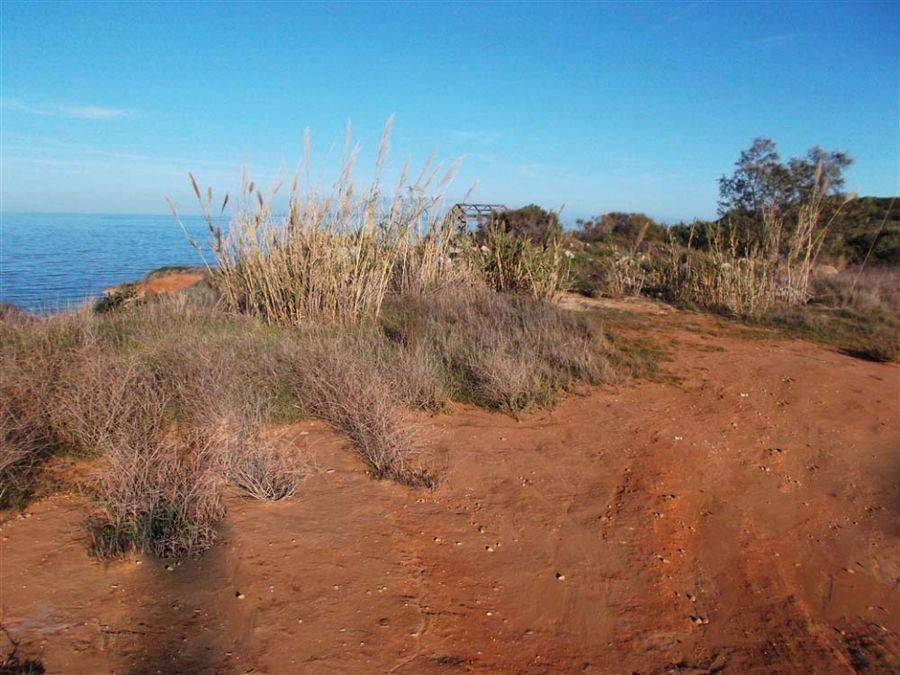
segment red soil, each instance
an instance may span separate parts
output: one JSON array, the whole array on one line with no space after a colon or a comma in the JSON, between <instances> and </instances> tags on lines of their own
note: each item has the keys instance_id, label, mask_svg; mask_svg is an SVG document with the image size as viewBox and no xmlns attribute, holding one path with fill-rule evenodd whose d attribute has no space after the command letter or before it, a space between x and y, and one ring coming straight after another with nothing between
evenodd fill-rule
<instances>
[{"instance_id":1,"label":"red soil","mask_svg":"<svg viewBox=\"0 0 900 675\"><path fill-rule=\"evenodd\" d=\"M104 564L87 557L78 496L57 495L33 504L26 517L11 516L2 527L2 624L20 644L20 655L41 659L48 672L549 672L886 672L900 667L900 531L898 527L900 459L900 367L869 363L802 342L748 337L721 321L677 312L640 314L640 335L651 335L672 354L661 381L608 388L518 420L472 409L420 420L420 436L444 466L442 483L431 493L370 479L343 439L316 423L292 428L297 448L314 453L320 469L289 502L267 504L231 497L221 543L201 558L173 565L146 557Z\"/></svg>"},{"instance_id":2,"label":"red soil","mask_svg":"<svg viewBox=\"0 0 900 675\"><path fill-rule=\"evenodd\" d=\"M154 277L140 283L137 293L138 297L142 297L145 293L169 293L187 288L196 284L204 279L204 274L201 272L175 272Z\"/></svg>"}]
</instances>

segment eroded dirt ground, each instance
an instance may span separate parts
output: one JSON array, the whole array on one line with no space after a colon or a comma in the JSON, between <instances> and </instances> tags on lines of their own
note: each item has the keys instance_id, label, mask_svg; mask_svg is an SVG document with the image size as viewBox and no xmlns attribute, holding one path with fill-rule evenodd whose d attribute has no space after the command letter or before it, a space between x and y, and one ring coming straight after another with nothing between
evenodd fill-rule
<instances>
[{"instance_id":1,"label":"eroded dirt ground","mask_svg":"<svg viewBox=\"0 0 900 675\"><path fill-rule=\"evenodd\" d=\"M2 528L2 624L20 644L19 655L40 659L49 673L548 672L886 672L900 667L900 487L900 366L865 362L809 343L755 335L721 320L641 305L623 305L608 314L621 331L654 343L668 354L660 377L569 398L554 409L515 419L472 409L418 419L420 436L443 470L443 481L433 493L372 480L345 442L317 423L290 428L290 442L315 457L319 470L289 502L260 503L229 496L229 512L220 543L204 557L172 565L146 557L102 564L87 557L79 496L62 494L39 500L24 517L8 514Z\"/></svg>"}]
</instances>

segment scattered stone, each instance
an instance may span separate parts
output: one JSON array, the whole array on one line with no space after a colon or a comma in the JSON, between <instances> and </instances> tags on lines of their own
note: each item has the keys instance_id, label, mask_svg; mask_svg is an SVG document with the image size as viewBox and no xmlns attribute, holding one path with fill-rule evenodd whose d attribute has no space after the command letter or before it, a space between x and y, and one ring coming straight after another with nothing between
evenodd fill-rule
<instances>
[{"instance_id":1,"label":"scattered stone","mask_svg":"<svg viewBox=\"0 0 900 675\"><path fill-rule=\"evenodd\" d=\"M485 546L485 550L488 552L494 552L494 548L492 546L488 545L489 546Z\"/></svg>"},{"instance_id":2,"label":"scattered stone","mask_svg":"<svg viewBox=\"0 0 900 675\"><path fill-rule=\"evenodd\" d=\"M242 592L238 591L235 593L235 597L240 600L244 599L246 597L245 596Z\"/></svg>"},{"instance_id":3,"label":"scattered stone","mask_svg":"<svg viewBox=\"0 0 900 675\"><path fill-rule=\"evenodd\" d=\"M565 581L566 578L565 575L560 573L561 572L556 572L555 576L557 580L561 581Z\"/></svg>"}]
</instances>

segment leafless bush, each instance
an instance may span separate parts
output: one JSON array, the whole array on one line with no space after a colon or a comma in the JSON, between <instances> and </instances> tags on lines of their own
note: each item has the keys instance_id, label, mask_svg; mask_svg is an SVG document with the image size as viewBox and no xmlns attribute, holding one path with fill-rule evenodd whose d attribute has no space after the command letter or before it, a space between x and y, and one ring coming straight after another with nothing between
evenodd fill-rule
<instances>
[{"instance_id":1,"label":"leafless bush","mask_svg":"<svg viewBox=\"0 0 900 675\"><path fill-rule=\"evenodd\" d=\"M410 426L403 420L397 396L377 365L354 348L356 341L319 334L306 340L304 344L294 347L289 356L295 398L301 410L327 421L350 438L361 457L368 463L376 477L390 477L404 484L415 486L434 486L435 477L419 464Z\"/></svg>"},{"instance_id":2,"label":"leafless bush","mask_svg":"<svg viewBox=\"0 0 900 675\"><path fill-rule=\"evenodd\" d=\"M168 557L196 554L206 549L215 541L217 523L225 513L221 498L222 474L219 456L203 437L194 437L184 441L173 434L167 437L153 436L137 441L129 439L114 443L105 453L103 470L92 491L99 508L88 520L92 554L102 558L111 557L133 550Z\"/></svg>"},{"instance_id":3,"label":"leafless bush","mask_svg":"<svg viewBox=\"0 0 900 675\"><path fill-rule=\"evenodd\" d=\"M383 359L380 360L381 368L400 402L410 408L431 411L438 411L444 408L449 399L448 386L440 359L431 346L421 343L406 345L392 345Z\"/></svg>"},{"instance_id":4,"label":"leafless bush","mask_svg":"<svg viewBox=\"0 0 900 675\"><path fill-rule=\"evenodd\" d=\"M68 369L86 339L81 315L75 314L39 321L15 314L9 314L0 321L0 446L0 506L23 501L31 491L33 478L38 466L58 443L51 420L57 383L67 375Z\"/></svg>"},{"instance_id":5,"label":"leafless bush","mask_svg":"<svg viewBox=\"0 0 900 675\"><path fill-rule=\"evenodd\" d=\"M551 403L560 391L570 389L580 382L595 384L609 379L613 371L609 358L612 349L597 332L580 319L544 302L522 296L477 292L451 292L416 298L405 298L398 303L403 308L384 318L389 334L408 349L430 349L435 355L435 361L440 363L449 387L456 398L470 401L515 414L533 406Z\"/></svg>"}]
</instances>

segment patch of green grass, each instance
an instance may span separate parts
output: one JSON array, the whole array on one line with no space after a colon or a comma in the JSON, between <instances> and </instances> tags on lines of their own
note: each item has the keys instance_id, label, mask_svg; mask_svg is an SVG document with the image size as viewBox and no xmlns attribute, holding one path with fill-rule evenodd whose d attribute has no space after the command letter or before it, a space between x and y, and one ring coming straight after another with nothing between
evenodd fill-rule
<instances>
[{"instance_id":1,"label":"patch of green grass","mask_svg":"<svg viewBox=\"0 0 900 675\"><path fill-rule=\"evenodd\" d=\"M790 310L784 310L766 315L759 320L761 324L775 327L790 335L837 348L850 355L877 362L887 362L896 361L900 355L900 319L891 313L879 310L861 311L850 308L835 308L807 306Z\"/></svg>"}]
</instances>

